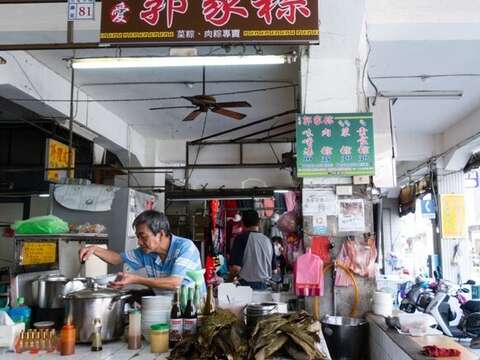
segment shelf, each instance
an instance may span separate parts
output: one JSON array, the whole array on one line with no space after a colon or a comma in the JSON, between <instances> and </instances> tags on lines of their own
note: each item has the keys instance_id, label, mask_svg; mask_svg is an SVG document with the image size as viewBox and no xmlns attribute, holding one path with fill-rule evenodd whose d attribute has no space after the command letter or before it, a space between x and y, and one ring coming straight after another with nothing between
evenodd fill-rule
<instances>
[{"instance_id":1,"label":"shelf","mask_svg":"<svg viewBox=\"0 0 480 360\"><path fill-rule=\"evenodd\" d=\"M93 242L104 242L104 243L108 242L108 234L96 234L84 233L82 234L72 233L70 234L17 234L13 237L17 240L27 240L27 241L31 240L40 241L57 240Z\"/></svg>"}]
</instances>

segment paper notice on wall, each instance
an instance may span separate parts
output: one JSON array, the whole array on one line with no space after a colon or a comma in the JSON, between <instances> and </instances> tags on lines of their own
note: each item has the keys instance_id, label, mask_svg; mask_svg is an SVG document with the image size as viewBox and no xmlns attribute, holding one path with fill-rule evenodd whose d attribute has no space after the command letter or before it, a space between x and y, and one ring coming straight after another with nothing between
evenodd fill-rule
<instances>
[{"instance_id":1,"label":"paper notice on wall","mask_svg":"<svg viewBox=\"0 0 480 360\"><path fill-rule=\"evenodd\" d=\"M21 254L20 265L24 266L46 264L52 264L56 262L57 250L57 246L56 242L25 242L21 249Z\"/></svg>"},{"instance_id":2,"label":"paper notice on wall","mask_svg":"<svg viewBox=\"0 0 480 360\"><path fill-rule=\"evenodd\" d=\"M335 216L337 213L337 198L333 190L303 189L302 198L302 210L304 215L316 215L327 216L331 215Z\"/></svg>"},{"instance_id":3,"label":"paper notice on wall","mask_svg":"<svg viewBox=\"0 0 480 360\"><path fill-rule=\"evenodd\" d=\"M75 210L97 212L107 211L111 210L113 200L116 192L119 188L117 187L98 185L59 185L55 187L54 196L56 201L63 206L69 209Z\"/></svg>"},{"instance_id":4,"label":"paper notice on wall","mask_svg":"<svg viewBox=\"0 0 480 360\"><path fill-rule=\"evenodd\" d=\"M327 226L327 218L326 214L321 214L323 215L313 215L312 218L312 222L313 234L317 235L326 234L328 229Z\"/></svg>"},{"instance_id":5,"label":"paper notice on wall","mask_svg":"<svg viewBox=\"0 0 480 360\"><path fill-rule=\"evenodd\" d=\"M338 201L338 230L341 232L365 232L365 216L364 201L361 199L344 199Z\"/></svg>"}]
</instances>

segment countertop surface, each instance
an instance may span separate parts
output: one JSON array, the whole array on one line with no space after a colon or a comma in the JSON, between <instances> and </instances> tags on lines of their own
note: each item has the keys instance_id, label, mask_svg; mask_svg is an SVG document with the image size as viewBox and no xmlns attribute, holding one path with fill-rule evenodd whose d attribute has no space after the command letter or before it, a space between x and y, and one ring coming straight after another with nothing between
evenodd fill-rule
<instances>
[{"instance_id":1,"label":"countertop surface","mask_svg":"<svg viewBox=\"0 0 480 360\"><path fill-rule=\"evenodd\" d=\"M435 359L421 354L422 346L431 345L435 345L439 347L450 348L454 348L460 350L462 354L458 357L442 357L441 359L445 360L449 359L456 360L476 360L480 359L480 355L471 349L468 348L457 342L453 339L444 335L437 335L414 337L401 334L394 330L387 327L384 316L370 314L367 315L367 319L374 322L403 350L414 360L418 360Z\"/></svg>"},{"instance_id":2,"label":"countertop surface","mask_svg":"<svg viewBox=\"0 0 480 360\"><path fill-rule=\"evenodd\" d=\"M127 350L127 342L117 341L118 342L103 343L103 350L99 352L92 352L89 345L76 345L75 354L65 357L61 356L59 352L52 353L40 352L39 354L33 355L27 352L22 354L8 353L0 354L0 358L3 360L27 360L48 359L59 358L73 360L99 359L106 360L162 360L167 359L168 354L154 354L150 352L149 344L143 343L142 349L136 350Z\"/></svg>"}]
</instances>

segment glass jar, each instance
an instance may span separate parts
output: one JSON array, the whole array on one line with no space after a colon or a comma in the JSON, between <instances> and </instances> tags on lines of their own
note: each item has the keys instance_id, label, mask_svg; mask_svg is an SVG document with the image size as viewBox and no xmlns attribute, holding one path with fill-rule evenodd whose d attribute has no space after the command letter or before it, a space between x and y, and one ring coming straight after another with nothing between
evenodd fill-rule
<instances>
[{"instance_id":1,"label":"glass jar","mask_svg":"<svg viewBox=\"0 0 480 360\"><path fill-rule=\"evenodd\" d=\"M164 353L168 352L169 348L169 324L162 323L160 324L155 324L150 327L150 348L152 353Z\"/></svg>"}]
</instances>

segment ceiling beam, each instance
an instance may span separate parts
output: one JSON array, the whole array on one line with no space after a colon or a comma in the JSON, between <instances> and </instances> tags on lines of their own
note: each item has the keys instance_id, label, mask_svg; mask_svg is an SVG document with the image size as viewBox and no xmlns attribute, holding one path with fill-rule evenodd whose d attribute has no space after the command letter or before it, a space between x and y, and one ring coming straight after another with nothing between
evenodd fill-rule
<instances>
[{"instance_id":1,"label":"ceiling beam","mask_svg":"<svg viewBox=\"0 0 480 360\"><path fill-rule=\"evenodd\" d=\"M295 121L291 121L286 123L262 130L252 133L239 137L231 140L233 141L238 141L244 139L267 132L295 124Z\"/></svg>"},{"instance_id":2,"label":"ceiling beam","mask_svg":"<svg viewBox=\"0 0 480 360\"><path fill-rule=\"evenodd\" d=\"M258 140L262 141L266 140L282 135L291 134L289 133L293 133L297 130L294 129L290 129L292 130L289 130L275 134L264 137Z\"/></svg>"},{"instance_id":3,"label":"ceiling beam","mask_svg":"<svg viewBox=\"0 0 480 360\"><path fill-rule=\"evenodd\" d=\"M262 119L243 125L227 130L216 133L208 136L191 141L191 144L193 144L217 137L223 135L240 130L246 128L262 123L266 122L273 119L290 114L296 113L298 109L291 109Z\"/></svg>"}]
</instances>

